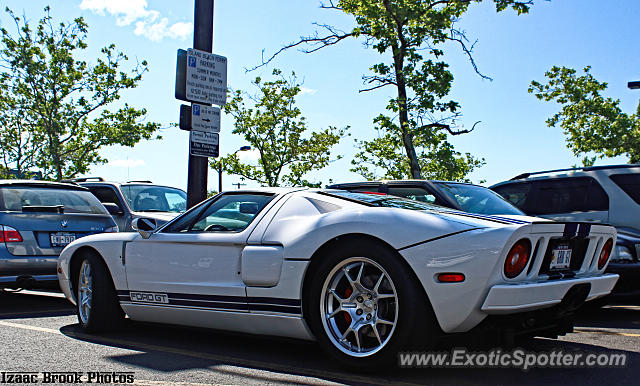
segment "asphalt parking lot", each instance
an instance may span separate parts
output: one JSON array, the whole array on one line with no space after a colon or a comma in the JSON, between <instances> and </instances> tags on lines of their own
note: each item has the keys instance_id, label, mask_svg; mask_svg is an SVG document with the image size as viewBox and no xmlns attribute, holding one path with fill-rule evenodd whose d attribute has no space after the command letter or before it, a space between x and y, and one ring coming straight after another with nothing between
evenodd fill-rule
<instances>
[{"instance_id":1,"label":"asphalt parking lot","mask_svg":"<svg viewBox=\"0 0 640 386\"><path fill-rule=\"evenodd\" d=\"M527 371L515 369L401 369L394 366L372 372L358 372L344 368L324 355L315 343L226 333L215 331L130 322L124 330L110 334L88 335L79 330L73 308L60 294L29 292L21 293L0 293L0 371L33 372L133 372L134 384L147 385L174 384L190 385L207 384L397 384L558 384L637 384L640 373L640 306L620 304L593 311L585 311L578 315L575 332L557 340L535 339L523 348L530 350L546 350L561 349L568 352L576 350L597 353L614 351L628 354L628 364L623 368L532 369ZM463 336L453 344L473 340Z\"/></svg>"}]
</instances>

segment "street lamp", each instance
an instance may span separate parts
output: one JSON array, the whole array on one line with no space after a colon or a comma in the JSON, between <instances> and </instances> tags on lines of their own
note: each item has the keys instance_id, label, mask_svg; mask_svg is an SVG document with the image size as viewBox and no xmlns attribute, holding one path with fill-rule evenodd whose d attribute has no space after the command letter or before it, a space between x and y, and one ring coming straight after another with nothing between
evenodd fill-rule
<instances>
[{"instance_id":1,"label":"street lamp","mask_svg":"<svg viewBox=\"0 0 640 386\"><path fill-rule=\"evenodd\" d=\"M219 189L218 193L221 193L222 191L222 159L219 164L218 172L219 182ZM249 151L251 150L251 146L243 146L241 147L232 154L235 154L240 151Z\"/></svg>"},{"instance_id":2,"label":"street lamp","mask_svg":"<svg viewBox=\"0 0 640 386\"><path fill-rule=\"evenodd\" d=\"M632 82L628 82L628 88L631 89L640 89L640 81L630 81Z\"/></svg>"}]
</instances>

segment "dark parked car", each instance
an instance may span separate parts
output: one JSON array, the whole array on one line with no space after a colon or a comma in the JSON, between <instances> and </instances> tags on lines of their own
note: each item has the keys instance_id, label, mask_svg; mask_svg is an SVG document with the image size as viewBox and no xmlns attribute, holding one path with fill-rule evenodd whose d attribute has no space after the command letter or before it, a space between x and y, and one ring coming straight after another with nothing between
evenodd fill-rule
<instances>
[{"instance_id":1,"label":"dark parked car","mask_svg":"<svg viewBox=\"0 0 640 386\"><path fill-rule=\"evenodd\" d=\"M56 269L58 256L65 246L78 238L92 234L106 232L118 232L117 226L103 205L85 188L72 184L26 180L0 180L0 288L27 288L39 286L56 286L58 281Z\"/></svg>"},{"instance_id":2,"label":"dark parked car","mask_svg":"<svg viewBox=\"0 0 640 386\"><path fill-rule=\"evenodd\" d=\"M348 183L333 184L327 188L346 190L356 192L364 192L393 195L430 203L471 213L494 215L524 215L524 213L494 192L484 187L468 183L428 180L392 180L386 181Z\"/></svg>"},{"instance_id":3,"label":"dark parked car","mask_svg":"<svg viewBox=\"0 0 640 386\"><path fill-rule=\"evenodd\" d=\"M495 184L491 188L526 213L530 215L562 221L591 222L609 224L616 227L618 234L616 247L606 272L619 274L620 278L613 291L613 295L630 297L640 301L640 165L622 165L597 166L561 169L520 174L510 180Z\"/></svg>"},{"instance_id":4,"label":"dark parked car","mask_svg":"<svg viewBox=\"0 0 640 386\"><path fill-rule=\"evenodd\" d=\"M73 181L87 188L95 195L111 214L119 227L120 231L132 231L131 223L136 217L154 218L159 226L169 221L186 210L186 194L182 189L154 184L149 181L109 182L104 180L100 177L75 178Z\"/></svg>"}]
</instances>

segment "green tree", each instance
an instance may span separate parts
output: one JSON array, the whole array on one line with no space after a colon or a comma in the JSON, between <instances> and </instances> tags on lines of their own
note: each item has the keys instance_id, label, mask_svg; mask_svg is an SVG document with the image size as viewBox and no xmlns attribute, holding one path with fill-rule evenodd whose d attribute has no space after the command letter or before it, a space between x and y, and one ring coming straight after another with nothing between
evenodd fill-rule
<instances>
[{"instance_id":1,"label":"green tree","mask_svg":"<svg viewBox=\"0 0 640 386\"><path fill-rule=\"evenodd\" d=\"M0 86L3 90L3 106L9 106L10 110L3 112L4 122L23 115L21 123L16 121L10 128L16 132L22 131L21 135L12 135L14 141L27 135L38 151L28 157L29 161L43 172L44 177L59 180L87 172L90 165L107 162L99 155L99 150L105 146L114 145L133 146L143 139L150 139L159 126L156 122L141 123L145 118L146 110L132 107L125 103L118 108L106 109L120 99L122 90L136 88L147 69L147 64L144 60L126 71L120 68L129 60L126 55L116 50L113 44L102 49L95 66L74 58L87 48L86 40L88 28L83 18L77 18L70 22L55 25L50 14L50 9L46 6L44 15L33 29L28 22L15 15L9 8L5 9L17 27L12 34L7 28L0 28ZM13 153L18 150L11 144Z\"/></svg>"},{"instance_id":2,"label":"green tree","mask_svg":"<svg viewBox=\"0 0 640 386\"><path fill-rule=\"evenodd\" d=\"M35 156L39 149L38 145L34 139L34 135L29 122L27 112L23 110L10 98L5 98L5 90L0 89L0 150L2 158L2 166L0 170L0 178L6 179L14 176L7 171L11 169L16 171L17 176L21 176L34 167L36 161Z\"/></svg>"},{"instance_id":3,"label":"green tree","mask_svg":"<svg viewBox=\"0 0 640 386\"><path fill-rule=\"evenodd\" d=\"M585 67L581 76L575 69L554 66L544 74L548 80L544 83L532 81L528 91L534 94L538 99L546 101L554 101L562 106L561 110L545 121L549 127L560 127L566 136L567 146L576 156L583 156L583 165L588 166L592 165L598 158L624 155L628 156L630 163L640 163L640 103L635 114L630 115L622 111L619 105L621 100L602 96L601 92L607 89L607 83L597 81L590 72L591 66Z\"/></svg>"},{"instance_id":4,"label":"green tree","mask_svg":"<svg viewBox=\"0 0 640 386\"><path fill-rule=\"evenodd\" d=\"M390 114L380 114L374 121L380 137L371 141L359 141L360 152L354 161L354 170L366 177L375 174L362 161L373 160L385 154L397 156L403 153L407 160L397 165L398 158L374 162L375 166L385 169L383 174L421 178L425 167L426 175L463 176L484 162L469 155L461 156L447 140L447 135L458 135L471 131L454 129L455 119L461 116L458 102L443 99L449 92L454 78L443 59L443 45L448 42L456 42L468 56L473 67L480 76L487 78L479 72L471 54L473 45L469 46L465 34L455 27L455 22L467 11L470 4L481 0L338 0L334 3L330 0L321 8L341 11L355 18L356 26L347 32L325 24L316 24L322 31L285 46L261 64L267 64L283 51L296 47L308 54L336 44L348 38L362 38L365 47L373 49L388 59L369 68L371 73L362 77L367 87L359 91L371 91L390 86L395 88L396 94L389 102L387 108ZM519 14L528 12L531 1L503 0L493 0L498 12L510 7ZM385 146L395 146L390 151L373 153L369 149L380 149ZM438 157L421 161L422 156ZM416 144L422 144L425 148L416 150Z\"/></svg>"},{"instance_id":5,"label":"green tree","mask_svg":"<svg viewBox=\"0 0 640 386\"><path fill-rule=\"evenodd\" d=\"M266 186L320 186L320 182L312 182L304 178L311 171L322 169L331 162L331 148L338 143L344 135L346 129L338 129L334 127L308 133L307 123L300 110L295 104L295 99L301 90L294 73L289 79L282 76L281 71L276 69L272 72L276 79L271 81L264 81L258 76L252 83L260 90L255 94L248 94L238 90L233 93L231 101L224 106L224 111L233 116L235 123L232 133L241 135L248 144L260 154L256 165L241 162L236 153L210 161L210 166L217 170L222 164L222 170L259 183ZM246 106L246 98L252 106Z\"/></svg>"}]
</instances>

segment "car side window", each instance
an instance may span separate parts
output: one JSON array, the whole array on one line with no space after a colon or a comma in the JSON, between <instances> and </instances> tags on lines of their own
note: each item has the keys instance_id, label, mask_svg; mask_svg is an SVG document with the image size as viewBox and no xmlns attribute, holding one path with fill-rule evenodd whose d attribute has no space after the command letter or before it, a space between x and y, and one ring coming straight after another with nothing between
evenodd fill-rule
<instances>
[{"instance_id":1,"label":"car side window","mask_svg":"<svg viewBox=\"0 0 640 386\"><path fill-rule=\"evenodd\" d=\"M512 184L507 184L492 188L495 192L499 194L503 197L509 202L521 210L525 211L527 202L531 188L531 184L527 183L514 183Z\"/></svg>"},{"instance_id":2,"label":"car side window","mask_svg":"<svg viewBox=\"0 0 640 386\"><path fill-rule=\"evenodd\" d=\"M207 232L239 232L245 229L253 220L256 216L269 202L273 197L273 195L261 194L228 194L220 197L205 208L195 212L189 212L183 216L186 221L180 218L162 231L166 233Z\"/></svg>"},{"instance_id":3,"label":"car side window","mask_svg":"<svg viewBox=\"0 0 640 386\"><path fill-rule=\"evenodd\" d=\"M605 211L609 209L609 200L606 193L596 180L590 177L576 177L572 178L566 178L552 179L536 181L538 185L538 192L535 204L530 212L533 214L549 214L579 212L598 211Z\"/></svg>"},{"instance_id":4,"label":"car side window","mask_svg":"<svg viewBox=\"0 0 640 386\"><path fill-rule=\"evenodd\" d=\"M90 187L89 189L94 196L96 196L101 203L112 203L117 205L120 209L124 209L121 201L118 197L114 189L107 187Z\"/></svg>"},{"instance_id":5,"label":"car side window","mask_svg":"<svg viewBox=\"0 0 640 386\"><path fill-rule=\"evenodd\" d=\"M617 185L630 197L638 204L640 204L640 174L633 173L635 174L615 174L610 176L610 178Z\"/></svg>"},{"instance_id":6,"label":"car side window","mask_svg":"<svg viewBox=\"0 0 640 386\"><path fill-rule=\"evenodd\" d=\"M388 186L388 194L396 196L403 197L418 201L430 203L436 203L436 198L434 194L429 193L426 189L417 187L408 187Z\"/></svg>"}]
</instances>

